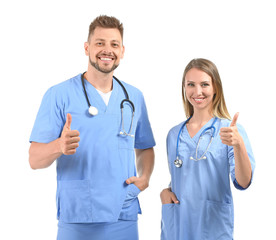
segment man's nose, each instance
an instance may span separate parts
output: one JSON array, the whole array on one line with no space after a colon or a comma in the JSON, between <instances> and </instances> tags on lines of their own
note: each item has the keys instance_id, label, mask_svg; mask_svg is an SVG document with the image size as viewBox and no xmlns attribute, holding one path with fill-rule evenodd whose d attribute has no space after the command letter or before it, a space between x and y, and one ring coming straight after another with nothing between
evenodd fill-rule
<instances>
[{"instance_id":1,"label":"man's nose","mask_svg":"<svg viewBox=\"0 0 276 240\"><path fill-rule=\"evenodd\" d=\"M112 49L110 45L105 45L105 46L102 52L103 54L110 55L112 54Z\"/></svg>"}]
</instances>

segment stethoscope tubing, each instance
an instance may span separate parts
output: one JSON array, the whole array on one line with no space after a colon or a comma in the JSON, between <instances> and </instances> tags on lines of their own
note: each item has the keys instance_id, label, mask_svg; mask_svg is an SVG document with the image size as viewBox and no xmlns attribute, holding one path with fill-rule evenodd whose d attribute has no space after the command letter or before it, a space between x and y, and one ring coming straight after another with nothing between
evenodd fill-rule
<instances>
[{"instance_id":1,"label":"stethoscope tubing","mask_svg":"<svg viewBox=\"0 0 276 240\"><path fill-rule=\"evenodd\" d=\"M125 97L126 98L122 100L120 104L121 113L122 123L122 131L120 131L120 135L122 135L134 137L135 136L131 134L133 123L134 114L135 110L135 107L133 103L129 98L128 92L127 91L124 86L121 82L122 81L118 80L115 76L112 77L116 80L123 90ZM132 116L130 128L129 132L127 133L124 128L124 124L123 111L125 101L131 105L132 109ZM84 78L84 74L87 72L84 72L81 76L81 78L83 89L86 99L88 106L89 110L92 107L88 97L87 92L85 87Z\"/></svg>"},{"instance_id":2,"label":"stethoscope tubing","mask_svg":"<svg viewBox=\"0 0 276 240\"><path fill-rule=\"evenodd\" d=\"M217 117L215 117L214 121L213 121L211 126L204 129L200 135L197 144L196 148L196 152L195 157L197 158L190 157L191 160L198 161L206 158L205 154L206 154L213 140L216 130L216 129L214 126L217 120ZM203 136L208 130L211 130L212 134L211 135L211 139L205 151L199 159L197 155L198 153L199 144L201 140L201 139ZM180 129L177 137L176 152L176 159L174 162L175 166L178 168L180 168L181 167L183 162L179 157L179 144L180 134L182 133L183 129L187 123L192 117L191 115L182 125Z\"/></svg>"},{"instance_id":3,"label":"stethoscope tubing","mask_svg":"<svg viewBox=\"0 0 276 240\"><path fill-rule=\"evenodd\" d=\"M176 153L177 159L179 155L178 148L179 150L179 142L180 134L181 134L183 129L188 121L193 117L191 115L184 123L181 127L178 134L177 138Z\"/></svg>"},{"instance_id":4,"label":"stethoscope tubing","mask_svg":"<svg viewBox=\"0 0 276 240\"><path fill-rule=\"evenodd\" d=\"M135 111L135 107L132 101L129 100L129 96L127 91L124 86L119 79L117 79L114 75L113 77L118 83L121 87L122 88L125 95L125 99L123 99L120 105L120 108L123 108L123 103L126 102L128 102L132 107L134 113ZM91 105L91 104L89 100L85 86L84 79L84 74L87 72L85 72L81 75L81 79L84 92L88 106L89 108Z\"/></svg>"}]
</instances>

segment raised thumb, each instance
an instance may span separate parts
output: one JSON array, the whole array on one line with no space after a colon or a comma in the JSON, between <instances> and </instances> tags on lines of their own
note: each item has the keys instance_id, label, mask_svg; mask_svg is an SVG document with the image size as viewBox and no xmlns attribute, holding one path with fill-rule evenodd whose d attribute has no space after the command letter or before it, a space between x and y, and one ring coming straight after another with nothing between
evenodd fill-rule
<instances>
[{"instance_id":1,"label":"raised thumb","mask_svg":"<svg viewBox=\"0 0 276 240\"><path fill-rule=\"evenodd\" d=\"M236 125L239 114L240 113L236 113L234 116L232 121L230 125L231 127Z\"/></svg>"},{"instance_id":2,"label":"raised thumb","mask_svg":"<svg viewBox=\"0 0 276 240\"><path fill-rule=\"evenodd\" d=\"M66 121L64 127L64 129L69 130L71 130L71 127L72 117L70 113L67 113L67 116Z\"/></svg>"}]
</instances>

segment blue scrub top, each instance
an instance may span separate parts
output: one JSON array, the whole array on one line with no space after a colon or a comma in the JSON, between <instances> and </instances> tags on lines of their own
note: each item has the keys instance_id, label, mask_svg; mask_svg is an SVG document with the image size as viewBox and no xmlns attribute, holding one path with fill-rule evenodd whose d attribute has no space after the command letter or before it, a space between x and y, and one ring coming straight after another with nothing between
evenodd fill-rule
<instances>
[{"instance_id":1,"label":"blue scrub top","mask_svg":"<svg viewBox=\"0 0 276 240\"><path fill-rule=\"evenodd\" d=\"M229 127L231 122L225 119L218 119L215 124L216 132L212 143L206 155L207 158L199 161L190 160L191 156L195 158L195 152L198 140L201 133L205 128L210 127L214 120L212 118L192 139L185 126L182 131L179 141L179 156L183 163L181 168L175 167L174 162L176 158L176 142L179 131L183 123L176 126L169 131L167 139L167 150L170 173L171 173L171 188L180 202L179 204L164 204L162 207L162 227L161 240L195 240L202 239L211 240L218 239L233 240L234 216L234 212L232 195L230 185L230 175L235 187L240 190L244 190L237 182L235 176L235 163L233 147L223 144L220 139L219 133L220 128L225 127ZM252 178L255 168L255 161L249 140L243 127L238 124L238 130L244 141L251 164L252 168ZM209 143L211 135L210 131L203 135L198 151L198 156L202 156L206 149Z\"/></svg>"},{"instance_id":2,"label":"blue scrub top","mask_svg":"<svg viewBox=\"0 0 276 240\"><path fill-rule=\"evenodd\" d=\"M145 103L142 93L132 86L122 82L126 89L130 99L135 104L135 111L132 132L136 137L124 136L120 135L121 127L121 116L120 103L125 97L124 92L120 85L113 78L113 90L107 107L97 90L85 79L85 85L90 103L97 108L99 112L97 116L91 116L88 112L88 106L81 83L81 73L75 77L52 87L44 95L30 138L30 142L48 143L60 137L68 112L72 115L71 129L80 131L80 141L76 153L72 155L61 155L57 160L57 216L59 220L69 223L115 222L119 219L128 220L137 220L137 213L141 213L139 202L137 197L140 191L134 184L126 185L125 180L132 176L136 176L135 157L134 148L145 149L153 147L155 143L149 121ZM127 133L130 128L132 109L129 103L124 103L124 127Z\"/></svg>"}]
</instances>

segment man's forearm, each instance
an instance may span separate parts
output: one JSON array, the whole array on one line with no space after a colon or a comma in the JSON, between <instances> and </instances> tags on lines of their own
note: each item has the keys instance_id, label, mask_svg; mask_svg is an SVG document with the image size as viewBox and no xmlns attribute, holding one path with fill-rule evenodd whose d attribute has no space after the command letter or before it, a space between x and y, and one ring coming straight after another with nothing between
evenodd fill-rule
<instances>
[{"instance_id":1,"label":"man's forearm","mask_svg":"<svg viewBox=\"0 0 276 240\"><path fill-rule=\"evenodd\" d=\"M136 149L136 157L138 176L141 178L145 178L149 182L150 177L152 173L154 166L154 152L153 148L148 148L150 149Z\"/></svg>"},{"instance_id":2,"label":"man's forearm","mask_svg":"<svg viewBox=\"0 0 276 240\"><path fill-rule=\"evenodd\" d=\"M29 162L32 169L38 169L45 168L51 165L56 159L62 155L59 142L59 138L49 143L44 143L32 142L29 151Z\"/></svg>"}]
</instances>

